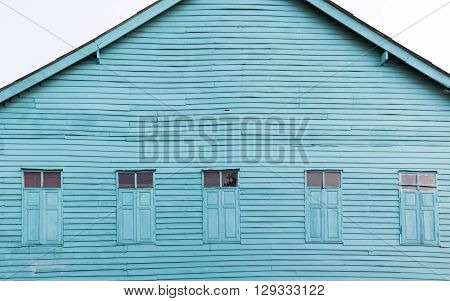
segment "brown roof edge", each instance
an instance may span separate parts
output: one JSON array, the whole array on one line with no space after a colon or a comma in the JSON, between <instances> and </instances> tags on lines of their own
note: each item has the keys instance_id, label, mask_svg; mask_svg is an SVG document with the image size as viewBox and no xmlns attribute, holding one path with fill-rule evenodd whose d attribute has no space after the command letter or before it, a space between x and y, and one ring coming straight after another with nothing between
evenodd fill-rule
<instances>
[{"instance_id":1,"label":"brown roof edge","mask_svg":"<svg viewBox=\"0 0 450 301\"><path fill-rule=\"evenodd\" d=\"M329 4L340 11L356 21L366 27L370 30L377 33L379 35L388 40L397 46L428 65L436 69L450 77L450 73L434 64L420 55L413 51L407 48L390 37L372 26L367 23L363 21L347 10L330 0L321 0Z\"/></svg>"},{"instance_id":2,"label":"brown roof edge","mask_svg":"<svg viewBox=\"0 0 450 301\"><path fill-rule=\"evenodd\" d=\"M86 46L117 28L126 23L138 15L147 10L162 0L157 0L152 3L121 22L104 32L99 35L68 52L61 56L48 63L29 73L10 83L0 88L0 92L1 91L8 88L34 74L39 72L44 69L53 64L76 52Z\"/></svg>"}]
</instances>

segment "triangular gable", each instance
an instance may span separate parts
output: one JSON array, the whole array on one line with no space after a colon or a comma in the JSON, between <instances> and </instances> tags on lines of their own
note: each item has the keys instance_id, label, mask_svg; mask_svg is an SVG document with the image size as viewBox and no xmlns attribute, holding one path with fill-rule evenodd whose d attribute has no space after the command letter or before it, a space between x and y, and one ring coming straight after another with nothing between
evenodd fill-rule
<instances>
[{"instance_id":1,"label":"triangular gable","mask_svg":"<svg viewBox=\"0 0 450 301\"><path fill-rule=\"evenodd\" d=\"M95 53L99 50L110 44L183 0L158 0L123 22L92 40L41 68L31 73L4 87L0 91L0 103L14 96L48 78L62 70ZM304 0L313 6L371 42L400 59L409 65L447 88L450 88L450 75L445 71L441 69L417 54L399 44L390 38L354 16L347 11L332 2L328 0Z\"/></svg>"}]
</instances>

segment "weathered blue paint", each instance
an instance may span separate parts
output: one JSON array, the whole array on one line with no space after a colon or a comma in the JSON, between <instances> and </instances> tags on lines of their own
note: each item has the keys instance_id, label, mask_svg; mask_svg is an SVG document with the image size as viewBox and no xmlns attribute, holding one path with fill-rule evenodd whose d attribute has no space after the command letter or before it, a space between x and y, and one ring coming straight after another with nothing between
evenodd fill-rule
<instances>
[{"instance_id":1,"label":"weathered blue paint","mask_svg":"<svg viewBox=\"0 0 450 301\"><path fill-rule=\"evenodd\" d=\"M188 0L159 15L101 50L101 64L88 57L6 102L0 110L0 279L132 279L136 280L213 279L450 279L450 127L449 98L443 87L404 64L393 55L384 66L380 66L381 50L302 1L258 0L231 0L224 4L203 0ZM255 131L236 122L229 132L223 123L210 135L217 143L217 161L211 163L208 156L185 164L176 162L177 153L167 147L164 159L142 161L139 152L139 116L149 117L162 127L168 120L183 116L197 121L208 116L232 119L245 116L310 119L301 143L310 163L303 163L296 152L296 162L246 162L240 154L242 140L252 144L248 151L267 147L256 143ZM61 197L63 223L62 246L29 245L22 242L24 203L22 169L63 169ZM438 171L438 190L435 199L437 244L402 244L401 222L402 214L398 175L400 170ZM154 240L150 243L119 243L117 171L155 169L154 208ZM340 243L307 243L305 170L342 170ZM205 242L203 172L207 170L239 169L238 205L239 215L239 240L233 243ZM197 132L183 126L183 136L196 146L205 144ZM277 132L273 139L277 146L289 145L295 137ZM163 147L173 139L185 146L179 136L171 135L159 140ZM427 200L422 199L423 210L428 210ZM229 161L228 148L235 154ZM175 131L170 124L167 132Z\"/></svg>"}]
</instances>

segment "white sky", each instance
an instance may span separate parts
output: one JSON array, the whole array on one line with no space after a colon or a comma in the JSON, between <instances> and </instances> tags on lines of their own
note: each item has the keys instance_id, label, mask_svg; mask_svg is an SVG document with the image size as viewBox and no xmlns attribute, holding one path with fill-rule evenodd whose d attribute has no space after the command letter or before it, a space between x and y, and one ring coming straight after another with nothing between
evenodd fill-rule
<instances>
[{"instance_id":1,"label":"white sky","mask_svg":"<svg viewBox=\"0 0 450 301\"><path fill-rule=\"evenodd\" d=\"M2 39L0 50L0 87L5 85L29 73L97 36L150 4L155 0L43 0L36 1L23 0L0 0L0 35ZM450 73L450 1L443 0L333 0L338 4L369 24L393 38L397 41L426 58L446 71ZM403 30L443 5L444 7L399 35ZM68 43L68 45L49 33L49 31ZM48 30L48 32L37 26L36 23Z\"/></svg>"}]
</instances>

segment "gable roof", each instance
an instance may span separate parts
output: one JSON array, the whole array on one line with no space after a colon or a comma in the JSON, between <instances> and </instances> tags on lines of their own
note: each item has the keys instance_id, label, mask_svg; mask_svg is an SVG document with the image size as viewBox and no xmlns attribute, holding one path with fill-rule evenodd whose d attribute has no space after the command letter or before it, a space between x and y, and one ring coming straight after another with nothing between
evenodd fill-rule
<instances>
[{"instance_id":1,"label":"gable roof","mask_svg":"<svg viewBox=\"0 0 450 301\"><path fill-rule=\"evenodd\" d=\"M119 24L86 43L40 68L4 87L0 89L0 103L18 94L77 62L89 56L120 38L183 0L158 0ZM450 88L450 74L419 55L396 42L392 39L356 17L341 7L329 0L304 0L319 10L365 38L381 48L395 56L409 65L447 88Z\"/></svg>"}]
</instances>

